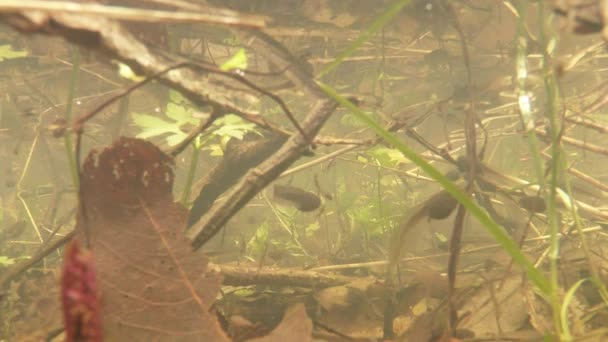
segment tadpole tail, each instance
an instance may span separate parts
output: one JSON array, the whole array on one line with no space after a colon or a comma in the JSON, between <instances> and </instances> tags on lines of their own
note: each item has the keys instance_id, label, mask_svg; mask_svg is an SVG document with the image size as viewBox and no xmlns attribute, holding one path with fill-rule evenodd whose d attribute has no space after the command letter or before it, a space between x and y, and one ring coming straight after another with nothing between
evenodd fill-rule
<instances>
[{"instance_id":1,"label":"tadpole tail","mask_svg":"<svg viewBox=\"0 0 608 342\"><path fill-rule=\"evenodd\" d=\"M391 239L389 249L388 268L387 266L388 273L391 273L397 265L401 255L401 252L409 234L422 218L427 217L427 210L426 206L421 206L404 222L399 225L396 229L394 229L391 235Z\"/></svg>"}]
</instances>

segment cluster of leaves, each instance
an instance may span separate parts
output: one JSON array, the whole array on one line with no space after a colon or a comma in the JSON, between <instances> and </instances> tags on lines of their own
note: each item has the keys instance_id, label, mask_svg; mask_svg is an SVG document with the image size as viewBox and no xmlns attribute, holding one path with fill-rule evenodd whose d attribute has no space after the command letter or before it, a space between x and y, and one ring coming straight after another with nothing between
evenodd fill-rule
<instances>
[{"instance_id":1,"label":"cluster of leaves","mask_svg":"<svg viewBox=\"0 0 608 342\"><path fill-rule=\"evenodd\" d=\"M170 91L170 101L167 105L165 112L166 118L161 118L156 115L141 113L132 113L132 119L134 124L142 130L136 137L143 139L148 139L154 137L164 136L167 144L171 146L177 145L188 136L187 129L197 126L204 116L197 112L193 104L176 91ZM216 120L207 134L198 136L194 143L195 148L199 149L204 146L211 151L211 155L217 156L222 155L223 147L228 141L233 138L241 140L247 133L258 133L254 124L245 121L236 115L228 114ZM223 71L247 69L247 54L241 49L219 67ZM121 66L121 75L132 79L136 76ZM220 140L218 144L207 144L208 142Z\"/></svg>"},{"instance_id":2,"label":"cluster of leaves","mask_svg":"<svg viewBox=\"0 0 608 342\"><path fill-rule=\"evenodd\" d=\"M164 136L166 143L170 146L174 146L178 144L186 138L188 134L185 128L195 126L199 123L200 119L196 117L196 113L192 105L177 92L171 90L170 99L165 112L166 118L161 118L156 115L137 113L132 113L132 120L141 130L137 137L143 139L148 139L154 137ZM217 119L214 123L210 133L203 141L200 136L196 143L200 146L213 137L217 137L223 143L232 138L241 139L248 133L252 132L256 132L255 125L244 121L240 117L230 114ZM217 155L219 150L215 147L212 147L212 154Z\"/></svg>"}]
</instances>

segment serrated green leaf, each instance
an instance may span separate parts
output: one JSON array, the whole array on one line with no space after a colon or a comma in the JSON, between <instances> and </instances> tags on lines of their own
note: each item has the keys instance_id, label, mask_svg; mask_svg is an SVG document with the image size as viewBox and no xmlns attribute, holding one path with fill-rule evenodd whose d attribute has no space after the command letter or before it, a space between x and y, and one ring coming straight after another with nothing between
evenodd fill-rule
<instances>
[{"instance_id":1,"label":"serrated green leaf","mask_svg":"<svg viewBox=\"0 0 608 342\"><path fill-rule=\"evenodd\" d=\"M166 138L167 144L170 146L175 146L182 142L187 136L187 134L183 133L174 133Z\"/></svg>"},{"instance_id":2,"label":"serrated green leaf","mask_svg":"<svg viewBox=\"0 0 608 342\"><path fill-rule=\"evenodd\" d=\"M171 101L167 105L165 114L170 120L161 119L155 116L144 114L133 114L133 122L143 130L136 136L140 138L148 138L166 134L170 134L166 138L168 146L174 146L178 144L186 138L187 134L182 131L182 127L186 125L197 125L199 120L193 117L193 110L189 106L190 102L177 92L173 91L170 94Z\"/></svg>"},{"instance_id":3,"label":"serrated green leaf","mask_svg":"<svg viewBox=\"0 0 608 342\"><path fill-rule=\"evenodd\" d=\"M245 134L246 133L241 130L227 127L221 127L214 132L214 134L224 137L230 137L242 140Z\"/></svg>"},{"instance_id":4,"label":"serrated green leaf","mask_svg":"<svg viewBox=\"0 0 608 342\"><path fill-rule=\"evenodd\" d=\"M219 127L214 130L213 134L214 134L223 138L226 137L234 138L242 140L244 136L248 133L252 132L256 132L256 126L253 124L245 121L238 116L237 115L229 114L217 120L214 126Z\"/></svg>"},{"instance_id":5,"label":"serrated green leaf","mask_svg":"<svg viewBox=\"0 0 608 342\"><path fill-rule=\"evenodd\" d=\"M196 125L198 122L198 120L192 116L193 111L187 108L177 104L169 102L167 105L166 115L170 118L176 121L175 125L180 126L187 124Z\"/></svg>"},{"instance_id":6,"label":"serrated green leaf","mask_svg":"<svg viewBox=\"0 0 608 342\"><path fill-rule=\"evenodd\" d=\"M216 123L224 125L239 124L244 123L242 122L246 122L239 117L239 116L232 114L228 114L216 120Z\"/></svg>"},{"instance_id":7,"label":"serrated green leaf","mask_svg":"<svg viewBox=\"0 0 608 342\"><path fill-rule=\"evenodd\" d=\"M172 125L172 123L164 120L155 116L144 114L137 113L133 113L132 118L133 122L138 126L142 128L148 128L153 129L160 128L164 128L168 127Z\"/></svg>"},{"instance_id":8,"label":"serrated green leaf","mask_svg":"<svg viewBox=\"0 0 608 342\"><path fill-rule=\"evenodd\" d=\"M229 59L220 66L220 70L224 71L228 71L236 69L244 70L247 69L248 61L246 53L244 49L240 49Z\"/></svg>"},{"instance_id":9,"label":"serrated green leaf","mask_svg":"<svg viewBox=\"0 0 608 342\"><path fill-rule=\"evenodd\" d=\"M146 139L154 137L163 135L168 133L170 133L165 130L157 129L149 129L136 134L136 138L142 139Z\"/></svg>"},{"instance_id":10,"label":"serrated green leaf","mask_svg":"<svg viewBox=\"0 0 608 342\"><path fill-rule=\"evenodd\" d=\"M183 121L187 119L189 114L188 110L182 106L172 102L169 102L167 105L165 114L170 118L178 122Z\"/></svg>"},{"instance_id":11,"label":"serrated green leaf","mask_svg":"<svg viewBox=\"0 0 608 342\"><path fill-rule=\"evenodd\" d=\"M132 118L133 122L143 130L135 136L141 139L145 139L166 134L183 134L179 128L172 123L164 120L157 117L145 114L133 113Z\"/></svg>"}]
</instances>

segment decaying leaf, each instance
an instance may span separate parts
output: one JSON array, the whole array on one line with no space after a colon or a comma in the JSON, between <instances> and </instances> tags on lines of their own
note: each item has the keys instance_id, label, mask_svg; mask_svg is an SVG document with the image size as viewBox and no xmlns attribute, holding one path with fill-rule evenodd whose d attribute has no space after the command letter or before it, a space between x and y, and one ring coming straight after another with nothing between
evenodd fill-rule
<instances>
[{"instance_id":1,"label":"decaying leaf","mask_svg":"<svg viewBox=\"0 0 608 342\"><path fill-rule=\"evenodd\" d=\"M114 144L100 153L91 152L84 163L81 176L81 204L83 208L77 222L77 229L81 235L88 235L94 252L103 299L104 336L107 341L127 340L132 341L221 341L228 340L209 310L219 290L220 276L206 271L207 261L203 255L193 253L182 232L187 220L187 210L172 200L173 177L172 160L152 144L138 139L122 138Z\"/></svg>"}]
</instances>

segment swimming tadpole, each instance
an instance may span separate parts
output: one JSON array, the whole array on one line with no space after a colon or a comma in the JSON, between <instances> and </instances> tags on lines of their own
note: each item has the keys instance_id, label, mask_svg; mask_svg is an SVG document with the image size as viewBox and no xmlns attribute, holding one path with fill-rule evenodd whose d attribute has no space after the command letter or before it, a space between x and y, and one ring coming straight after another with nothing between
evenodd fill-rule
<instances>
[{"instance_id":1,"label":"swimming tadpole","mask_svg":"<svg viewBox=\"0 0 608 342\"><path fill-rule=\"evenodd\" d=\"M546 204L543 198L539 196L527 196L527 195L520 198L518 202L522 208L530 212L535 213L543 213L546 209Z\"/></svg>"},{"instance_id":2,"label":"swimming tadpole","mask_svg":"<svg viewBox=\"0 0 608 342\"><path fill-rule=\"evenodd\" d=\"M320 197L313 193L293 186L283 185L277 185L274 186L273 192L275 201L283 204L287 204L292 206L303 212L309 212L317 210L321 206L321 201Z\"/></svg>"}]
</instances>

